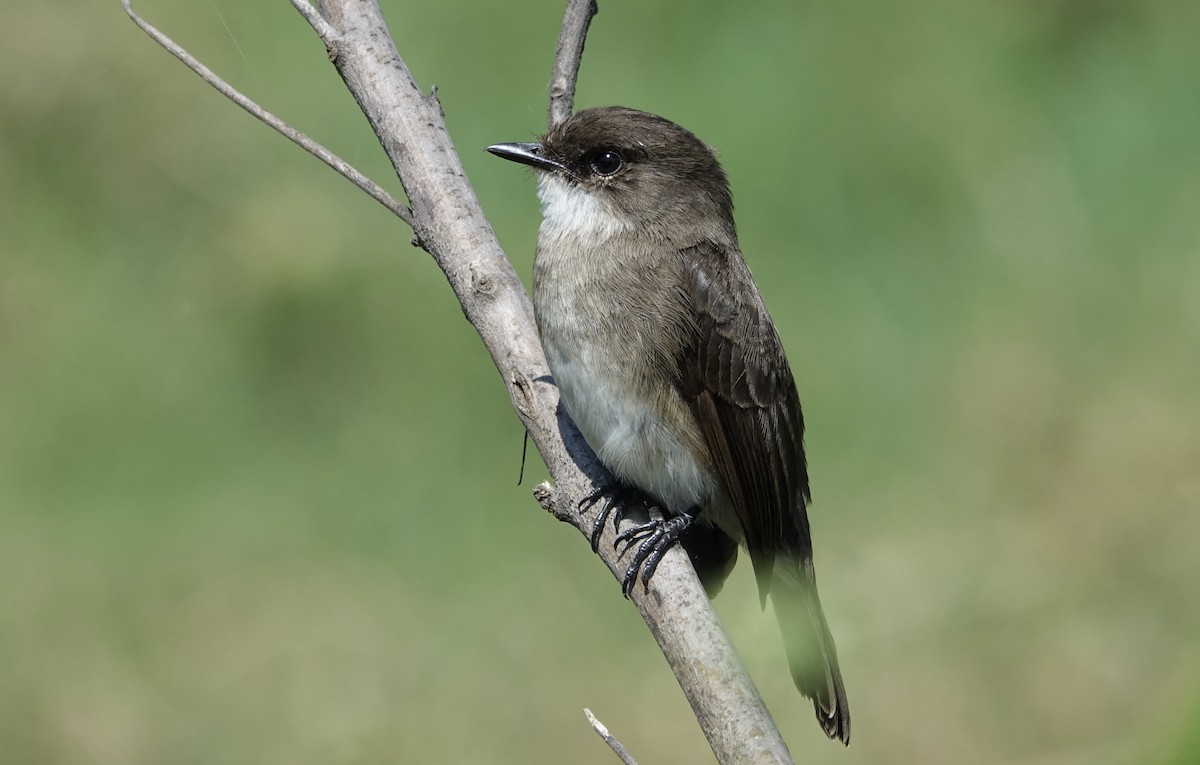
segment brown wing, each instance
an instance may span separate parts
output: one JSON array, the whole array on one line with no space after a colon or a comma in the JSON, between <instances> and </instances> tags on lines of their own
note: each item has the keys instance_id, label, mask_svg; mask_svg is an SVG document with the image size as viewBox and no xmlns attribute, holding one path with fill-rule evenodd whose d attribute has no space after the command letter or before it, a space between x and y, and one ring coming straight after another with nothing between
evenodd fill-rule
<instances>
[{"instance_id":1,"label":"brown wing","mask_svg":"<svg viewBox=\"0 0 1200 765\"><path fill-rule=\"evenodd\" d=\"M704 242L683 251L684 294L695 320L693 343L686 344L679 360L680 389L700 427L728 493L752 558L763 598L768 591L775 554L784 551L801 560L811 559L811 540L805 507L810 498L803 444L804 426L798 394L781 342L741 254L735 248Z\"/></svg>"}]
</instances>

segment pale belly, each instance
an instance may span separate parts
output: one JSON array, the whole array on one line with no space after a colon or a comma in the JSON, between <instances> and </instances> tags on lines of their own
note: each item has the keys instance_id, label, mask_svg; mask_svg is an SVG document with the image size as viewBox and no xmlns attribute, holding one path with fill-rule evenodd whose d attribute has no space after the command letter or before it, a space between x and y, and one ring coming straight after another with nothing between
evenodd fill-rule
<instances>
[{"instance_id":1,"label":"pale belly","mask_svg":"<svg viewBox=\"0 0 1200 765\"><path fill-rule=\"evenodd\" d=\"M708 468L693 456L693 450L687 446L679 424L684 405L673 393L639 378L632 364L608 344L598 344L575 335L574 342L564 342L551 330L543 340L549 365L559 388L565 409L602 462L619 478L638 487L664 503L669 511L678 513L709 504L717 488Z\"/></svg>"}]
</instances>

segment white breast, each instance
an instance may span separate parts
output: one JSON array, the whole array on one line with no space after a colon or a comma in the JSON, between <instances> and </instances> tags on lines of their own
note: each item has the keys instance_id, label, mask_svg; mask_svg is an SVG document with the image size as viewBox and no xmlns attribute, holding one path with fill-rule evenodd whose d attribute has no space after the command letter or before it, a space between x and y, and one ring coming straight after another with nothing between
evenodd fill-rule
<instances>
[{"instance_id":1,"label":"white breast","mask_svg":"<svg viewBox=\"0 0 1200 765\"><path fill-rule=\"evenodd\" d=\"M631 326L618 312L630 310L628 306L614 306L606 296L597 294L595 281L579 277L578 269L585 267L592 280L610 280L628 275L605 270L606 262L579 263L581 242L587 242L590 252L603 245L620 248L619 235L629 227L615 216L605 201L560 178L544 173L538 180L543 213L534 283L534 300L544 349L567 411L599 458L613 473L663 501L673 513L706 504L714 495L716 482L685 445L686 439L679 431L683 402L661 381L647 379L647 364L630 363L632 358L643 358L648 352L642 347L648 338L610 328ZM599 327L608 328L606 337L596 336ZM592 258L602 258L603 248Z\"/></svg>"}]
</instances>

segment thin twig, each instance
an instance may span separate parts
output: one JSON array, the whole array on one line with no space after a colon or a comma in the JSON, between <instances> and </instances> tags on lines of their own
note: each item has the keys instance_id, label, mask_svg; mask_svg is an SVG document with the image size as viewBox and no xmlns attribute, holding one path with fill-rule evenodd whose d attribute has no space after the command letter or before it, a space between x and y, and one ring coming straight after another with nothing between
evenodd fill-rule
<instances>
[{"instance_id":1,"label":"thin twig","mask_svg":"<svg viewBox=\"0 0 1200 765\"><path fill-rule=\"evenodd\" d=\"M393 197L385 190L342 159L300 131L293 128L230 85L158 29L144 20L132 10L131 0L122 0L122 4L130 18L151 38L219 92L250 114L271 127L319 159L360 188L396 215L410 227L414 224L411 210ZM318 28L324 42L328 43L322 30ZM332 33L332 27L325 23L326 28Z\"/></svg>"},{"instance_id":2,"label":"thin twig","mask_svg":"<svg viewBox=\"0 0 1200 765\"><path fill-rule=\"evenodd\" d=\"M610 733L606 726L597 719L590 709L585 708L584 711L587 719L595 731L609 746L622 762L625 765L637 765L636 761L630 753L618 739Z\"/></svg>"},{"instance_id":3,"label":"thin twig","mask_svg":"<svg viewBox=\"0 0 1200 765\"><path fill-rule=\"evenodd\" d=\"M293 6L306 20L326 45L329 52L333 57L338 36L337 30L322 16L318 10L305 0L291 0Z\"/></svg>"},{"instance_id":4,"label":"thin twig","mask_svg":"<svg viewBox=\"0 0 1200 765\"><path fill-rule=\"evenodd\" d=\"M564 18L556 49L555 62L551 75L548 117L548 128L553 128L573 115L575 89L586 37L592 19L599 11L595 0L569 0L564 14Z\"/></svg>"},{"instance_id":5,"label":"thin twig","mask_svg":"<svg viewBox=\"0 0 1200 765\"><path fill-rule=\"evenodd\" d=\"M377 0L312 0L332 32L315 23L339 73L366 116L397 171L412 209L405 219L446 276L468 319L478 332L508 390L514 408L542 456L554 485L540 484L534 491L539 503L589 537L598 509L580 513L580 500L615 481L568 418L560 415L559 398L538 339L531 301L483 213L449 136L438 99L424 94L396 49ZM661 648L717 758L724 765L791 765L787 748L721 626L685 552L673 546L646 587L636 588L630 597ZM572 32L561 36L580 51L560 57L568 63L563 84L555 88L553 113L569 115L584 32L594 8L589 8ZM156 41L242 107L262 118L235 92L162 35L133 14L127 0L122 0L132 19ZM598 554L619 583L627 566L615 549L616 529L605 523ZM565 23L582 17L567 15Z\"/></svg>"}]
</instances>

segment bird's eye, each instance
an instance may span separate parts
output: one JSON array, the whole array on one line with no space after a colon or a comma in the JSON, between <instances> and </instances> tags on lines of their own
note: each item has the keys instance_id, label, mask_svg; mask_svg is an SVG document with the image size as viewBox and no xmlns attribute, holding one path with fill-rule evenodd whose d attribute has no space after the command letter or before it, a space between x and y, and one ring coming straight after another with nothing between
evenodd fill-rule
<instances>
[{"instance_id":1,"label":"bird's eye","mask_svg":"<svg viewBox=\"0 0 1200 765\"><path fill-rule=\"evenodd\" d=\"M612 150L604 150L595 154L590 161L590 167L597 175L604 176L611 176L618 172L623 166L624 160L620 154Z\"/></svg>"}]
</instances>

